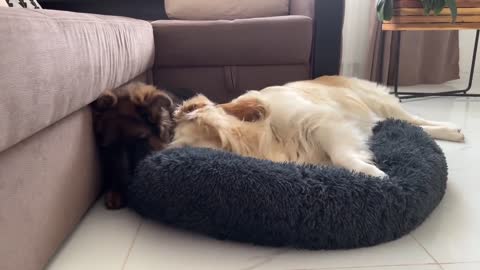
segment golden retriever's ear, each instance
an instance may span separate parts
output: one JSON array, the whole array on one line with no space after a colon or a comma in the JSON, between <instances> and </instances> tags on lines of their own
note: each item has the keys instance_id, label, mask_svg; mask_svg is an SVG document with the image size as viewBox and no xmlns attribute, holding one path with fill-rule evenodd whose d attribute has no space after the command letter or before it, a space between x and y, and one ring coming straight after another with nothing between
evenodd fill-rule
<instances>
[{"instance_id":1,"label":"golden retriever's ear","mask_svg":"<svg viewBox=\"0 0 480 270\"><path fill-rule=\"evenodd\" d=\"M174 116L176 120L190 118L192 117L187 117L187 114L191 116L193 112L208 105L213 105L214 103L208 99L208 98L203 95L200 94L186 101L180 106L179 106L177 110L175 111Z\"/></svg>"},{"instance_id":2,"label":"golden retriever's ear","mask_svg":"<svg viewBox=\"0 0 480 270\"><path fill-rule=\"evenodd\" d=\"M232 102L219 105L226 113L235 117L243 121L250 122L254 122L262 120L268 117L269 111L267 107L259 100L255 98L245 98Z\"/></svg>"},{"instance_id":3,"label":"golden retriever's ear","mask_svg":"<svg viewBox=\"0 0 480 270\"><path fill-rule=\"evenodd\" d=\"M117 104L118 100L118 98L111 90L107 90L96 100L92 103L93 109L97 111L103 111L113 107Z\"/></svg>"}]
</instances>

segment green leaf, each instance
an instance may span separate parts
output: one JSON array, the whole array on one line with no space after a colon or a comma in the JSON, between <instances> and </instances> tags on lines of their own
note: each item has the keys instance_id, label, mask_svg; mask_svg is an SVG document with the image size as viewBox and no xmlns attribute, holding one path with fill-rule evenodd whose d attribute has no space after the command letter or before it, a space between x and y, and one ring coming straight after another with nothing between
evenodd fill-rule
<instances>
[{"instance_id":1,"label":"green leaf","mask_svg":"<svg viewBox=\"0 0 480 270\"><path fill-rule=\"evenodd\" d=\"M421 0L422 4L424 8L424 15L429 15L431 10L432 10L433 2L433 0Z\"/></svg>"},{"instance_id":2,"label":"green leaf","mask_svg":"<svg viewBox=\"0 0 480 270\"><path fill-rule=\"evenodd\" d=\"M435 15L439 15L445 6L446 2L446 0L434 0L433 6L434 12Z\"/></svg>"},{"instance_id":3,"label":"green leaf","mask_svg":"<svg viewBox=\"0 0 480 270\"><path fill-rule=\"evenodd\" d=\"M386 0L377 0L376 8L378 12L379 11L382 9L383 9L383 8L385 1Z\"/></svg>"},{"instance_id":4,"label":"green leaf","mask_svg":"<svg viewBox=\"0 0 480 270\"><path fill-rule=\"evenodd\" d=\"M446 3L449 8L451 12L452 19L452 23L454 23L456 22L457 12L456 0L446 0Z\"/></svg>"},{"instance_id":5,"label":"green leaf","mask_svg":"<svg viewBox=\"0 0 480 270\"><path fill-rule=\"evenodd\" d=\"M380 21L390 21L393 15L393 0L377 0L377 4L376 6L377 12L377 16Z\"/></svg>"},{"instance_id":6,"label":"green leaf","mask_svg":"<svg viewBox=\"0 0 480 270\"><path fill-rule=\"evenodd\" d=\"M388 21L390 21L392 19L393 15L393 0L387 0L385 1L384 10L384 19Z\"/></svg>"},{"instance_id":7,"label":"green leaf","mask_svg":"<svg viewBox=\"0 0 480 270\"><path fill-rule=\"evenodd\" d=\"M379 21L384 21L384 14L385 0L377 0L376 11L377 9L377 16Z\"/></svg>"}]
</instances>

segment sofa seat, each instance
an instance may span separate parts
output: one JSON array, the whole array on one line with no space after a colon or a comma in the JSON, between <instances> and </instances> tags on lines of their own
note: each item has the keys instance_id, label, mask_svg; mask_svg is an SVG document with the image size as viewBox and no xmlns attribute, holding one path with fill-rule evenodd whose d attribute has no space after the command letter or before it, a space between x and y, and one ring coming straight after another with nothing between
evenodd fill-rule
<instances>
[{"instance_id":1,"label":"sofa seat","mask_svg":"<svg viewBox=\"0 0 480 270\"><path fill-rule=\"evenodd\" d=\"M145 21L121 17L77 13L49 10L35 10L12 8L0 8L0 31L1 35L0 50L2 57L0 61L0 87L2 94L0 101L0 151L4 150L87 105L98 97L103 90L117 87L150 69L154 60L154 44L151 24Z\"/></svg>"}]
</instances>

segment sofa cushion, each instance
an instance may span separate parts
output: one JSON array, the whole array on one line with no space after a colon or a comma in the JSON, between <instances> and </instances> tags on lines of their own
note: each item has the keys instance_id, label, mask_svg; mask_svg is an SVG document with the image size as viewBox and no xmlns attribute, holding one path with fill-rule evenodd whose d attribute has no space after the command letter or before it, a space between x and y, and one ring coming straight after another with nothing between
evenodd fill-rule
<instances>
[{"instance_id":1,"label":"sofa cushion","mask_svg":"<svg viewBox=\"0 0 480 270\"><path fill-rule=\"evenodd\" d=\"M227 20L234 19L250 18L289 15L289 4L290 0L244 0L240 1L236 0L198 0L194 1L188 0L165 0L165 9L169 18L174 19L197 20L212 20L225 19Z\"/></svg>"},{"instance_id":2,"label":"sofa cushion","mask_svg":"<svg viewBox=\"0 0 480 270\"><path fill-rule=\"evenodd\" d=\"M0 66L0 88L2 92L0 100L0 151L16 143L90 103L104 90L117 87L149 69L153 65L154 45L151 25L147 22L128 18L66 12L62 11L0 8L0 51L1 55Z\"/></svg>"},{"instance_id":3,"label":"sofa cushion","mask_svg":"<svg viewBox=\"0 0 480 270\"><path fill-rule=\"evenodd\" d=\"M229 21L225 20L211 21L186 21L174 20L156 21L152 23L154 32L156 46L155 67L171 66L209 66L246 65L303 64L309 62L312 38L312 19L305 16L280 16L266 18L244 19Z\"/></svg>"}]
</instances>

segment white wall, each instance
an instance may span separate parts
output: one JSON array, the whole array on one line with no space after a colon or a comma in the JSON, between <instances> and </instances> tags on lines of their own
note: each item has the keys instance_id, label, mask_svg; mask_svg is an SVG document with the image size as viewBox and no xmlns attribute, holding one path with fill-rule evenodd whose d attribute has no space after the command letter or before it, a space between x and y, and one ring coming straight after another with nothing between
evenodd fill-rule
<instances>
[{"instance_id":1,"label":"white wall","mask_svg":"<svg viewBox=\"0 0 480 270\"><path fill-rule=\"evenodd\" d=\"M475 30L461 30L459 35L460 41L460 75L463 79L467 79L470 69L472 57L474 43L475 37ZM480 53L480 47L477 53L477 60L475 73L480 75L480 63L478 60Z\"/></svg>"},{"instance_id":2,"label":"white wall","mask_svg":"<svg viewBox=\"0 0 480 270\"><path fill-rule=\"evenodd\" d=\"M345 0L345 10L343 30L342 51L340 75L364 78L366 74L370 41L369 29L371 21L371 17L367 15L372 13L375 8L375 2L368 0Z\"/></svg>"}]
</instances>

